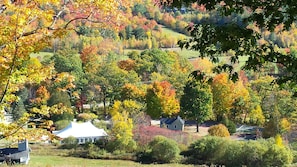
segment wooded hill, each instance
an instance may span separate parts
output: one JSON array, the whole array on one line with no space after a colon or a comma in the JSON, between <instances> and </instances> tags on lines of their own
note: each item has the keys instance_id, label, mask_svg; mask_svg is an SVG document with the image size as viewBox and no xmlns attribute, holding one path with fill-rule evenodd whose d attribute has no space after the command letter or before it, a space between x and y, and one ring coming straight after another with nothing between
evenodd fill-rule
<instances>
[{"instance_id":1,"label":"wooded hill","mask_svg":"<svg viewBox=\"0 0 297 167\"><path fill-rule=\"evenodd\" d=\"M246 25L243 21L249 11L222 16L219 10L207 10L201 5L194 4L181 8L159 7L149 0L141 2L116 1L110 0L102 3L95 1L91 3L84 1L62 3L56 0L52 0L47 3L36 1L22 1L3 2L0 15L3 22L0 26L0 68L1 72L0 83L0 102L2 110L13 115L14 121L10 124L1 123L2 138L13 140L28 138L33 141L46 133L50 135L50 130L63 128L74 118L79 121L98 120L112 120L113 126L109 129L111 148L111 152L116 150L134 152L139 144L134 137L136 127L149 125L150 119L158 119L162 117L174 117L178 115L187 120L195 120L198 126L209 119L225 124L231 134L235 132L236 124L248 124L263 128L262 137L268 138L280 135L290 141L291 126L296 124L296 101L294 97L295 89L290 82L276 83L273 78L290 74L283 64L266 62L259 57L262 64L244 71L239 68L251 64L245 63L252 57L243 51L229 49L224 52L217 52L217 48L227 49L235 43L206 46L200 40L191 41L192 37L201 39L210 35L217 35L216 39L227 38L224 32L206 35L201 25L212 24L218 29L232 22L235 26L249 26L251 30L261 34L261 38L251 42L260 46L271 42L275 53L295 55L296 28L294 24L284 32L281 24L271 31L252 24ZM190 52L180 51L179 46L195 51ZM96 125L106 129L105 123L101 122ZM265 56L268 50L262 50ZM227 32L235 31L234 27ZM234 68L237 75L234 77ZM230 38L231 42L236 38Z\"/></svg>"}]
</instances>

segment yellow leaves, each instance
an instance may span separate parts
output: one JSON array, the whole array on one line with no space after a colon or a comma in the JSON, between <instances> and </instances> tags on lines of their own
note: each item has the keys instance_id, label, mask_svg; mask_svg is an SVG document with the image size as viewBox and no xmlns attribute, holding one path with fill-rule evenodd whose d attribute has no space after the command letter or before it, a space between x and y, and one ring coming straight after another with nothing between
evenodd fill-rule
<instances>
[{"instance_id":1,"label":"yellow leaves","mask_svg":"<svg viewBox=\"0 0 297 167\"><path fill-rule=\"evenodd\" d=\"M157 118L161 116L162 115L171 116L176 114L180 111L180 107L179 103L176 98L175 94L175 90L173 90L171 85L168 81L159 82L155 81L147 90L146 100L147 102L147 113L153 118Z\"/></svg>"},{"instance_id":2,"label":"yellow leaves","mask_svg":"<svg viewBox=\"0 0 297 167\"><path fill-rule=\"evenodd\" d=\"M1 13L0 18L1 22L0 27L0 85L2 89L7 83L8 87L4 100L5 103L11 103L18 98L13 94L26 83L31 84L38 83L53 78L53 66L49 65L45 67L35 58L30 59L30 54L41 50L50 45L53 39L57 37L62 37L66 34L71 23L74 27L77 25L75 21L71 22L74 19L84 18L90 15L89 19L98 23L100 27L116 28L126 21L121 17L125 15L123 10L129 3L129 1L123 0L97 0L91 1L87 0L67 1L67 5L63 5L60 0L19 0L17 1L3 0L0 5L5 5L6 9ZM23 117L18 121L22 122L27 121L29 117L39 115L43 117L47 117L51 114L55 114L72 111L71 109L58 105L51 107L42 105L38 108L33 108L30 114ZM71 89L75 87L74 82L75 78L66 72L61 74L57 74L54 78L56 82L63 83L63 90ZM40 98L35 100L45 102L48 97L48 95L44 89L40 93ZM19 127L18 124L10 126L11 130ZM45 122L45 126L49 126L52 122ZM4 91L1 89L1 96ZM63 13L63 16L58 13Z\"/></svg>"},{"instance_id":3,"label":"yellow leaves","mask_svg":"<svg viewBox=\"0 0 297 167\"><path fill-rule=\"evenodd\" d=\"M37 89L36 94L36 98L35 98L29 101L33 102L31 103L36 103L37 105L40 104L46 104L48 99L50 98L50 94L46 88L45 86L41 86Z\"/></svg>"},{"instance_id":4,"label":"yellow leaves","mask_svg":"<svg viewBox=\"0 0 297 167\"><path fill-rule=\"evenodd\" d=\"M16 78L23 79L23 82L26 82L30 84L36 83L40 83L40 82L51 78L53 74L53 68L54 68L52 64L46 65L42 65L38 59L36 58L30 58L29 60L23 63L23 65L24 65L22 70L16 77ZM15 70L15 74L17 74L16 72ZM20 83L20 79L18 82Z\"/></svg>"},{"instance_id":5,"label":"yellow leaves","mask_svg":"<svg viewBox=\"0 0 297 167\"><path fill-rule=\"evenodd\" d=\"M234 95L234 99L239 98L237 97L242 97L244 100L246 102L250 100L250 96L248 91L243 84L242 80L237 81L234 85L233 91Z\"/></svg>"},{"instance_id":6,"label":"yellow leaves","mask_svg":"<svg viewBox=\"0 0 297 167\"><path fill-rule=\"evenodd\" d=\"M60 89L58 90L65 91L69 89L75 88L75 86L73 82L75 81L75 76L72 75L66 72L64 72L57 74L55 77L55 82L60 83L62 82L65 83L62 88L58 88Z\"/></svg>"},{"instance_id":7,"label":"yellow leaves","mask_svg":"<svg viewBox=\"0 0 297 167\"><path fill-rule=\"evenodd\" d=\"M280 121L280 127L281 133L289 132L289 131L291 128L291 123L289 122L287 118L282 118Z\"/></svg>"},{"instance_id":8,"label":"yellow leaves","mask_svg":"<svg viewBox=\"0 0 297 167\"><path fill-rule=\"evenodd\" d=\"M213 72L214 64L207 59L200 59L199 57L199 59L192 61L192 63L194 67L195 70L199 70L206 73L207 74L212 74Z\"/></svg>"},{"instance_id":9,"label":"yellow leaves","mask_svg":"<svg viewBox=\"0 0 297 167\"><path fill-rule=\"evenodd\" d=\"M278 133L275 137L275 143L277 146L284 147L283 141L281 135L279 134Z\"/></svg>"},{"instance_id":10,"label":"yellow leaves","mask_svg":"<svg viewBox=\"0 0 297 167\"><path fill-rule=\"evenodd\" d=\"M79 115L77 116L79 120L88 121L93 120L98 118L98 117L96 114L92 113L79 113L81 114L77 114Z\"/></svg>"},{"instance_id":11,"label":"yellow leaves","mask_svg":"<svg viewBox=\"0 0 297 167\"><path fill-rule=\"evenodd\" d=\"M50 114L56 114L71 113L69 114L73 113L73 112L72 108L70 108L66 106L63 105L65 104L60 103L58 104L56 104L52 106L50 110Z\"/></svg>"},{"instance_id":12,"label":"yellow leaves","mask_svg":"<svg viewBox=\"0 0 297 167\"><path fill-rule=\"evenodd\" d=\"M49 113L50 107L46 106L47 105L43 105L41 106L39 107L41 108L34 107L31 111L32 113L37 114L38 114L49 117Z\"/></svg>"},{"instance_id":13,"label":"yellow leaves","mask_svg":"<svg viewBox=\"0 0 297 167\"><path fill-rule=\"evenodd\" d=\"M255 109L253 109L249 115L249 123L259 125L261 126L264 125L265 121L265 117L264 116L261 108L260 105L257 105Z\"/></svg>"},{"instance_id":14,"label":"yellow leaves","mask_svg":"<svg viewBox=\"0 0 297 167\"><path fill-rule=\"evenodd\" d=\"M48 129L53 125L53 121L51 120L47 120L43 122L38 126L41 128Z\"/></svg>"},{"instance_id":15,"label":"yellow leaves","mask_svg":"<svg viewBox=\"0 0 297 167\"><path fill-rule=\"evenodd\" d=\"M41 106L37 108L38 107L34 107L31 111L32 116L36 115L36 114L43 117L50 117L50 115L56 114L71 113L73 112L71 108L65 106L61 103L59 104L57 104L50 107L45 105L41 105Z\"/></svg>"},{"instance_id":16,"label":"yellow leaves","mask_svg":"<svg viewBox=\"0 0 297 167\"><path fill-rule=\"evenodd\" d=\"M211 136L227 137L231 136L230 135L230 134L226 126L222 124L217 124L219 125L214 125L209 128L208 131Z\"/></svg>"},{"instance_id":17,"label":"yellow leaves","mask_svg":"<svg viewBox=\"0 0 297 167\"><path fill-rule=\"evenodd\" d=\"M129 114L125 109L124 110L122 105L130 106L134 102L128 101L123 104L119 101L115 101L110 113L112 117L112 121L113 125L112 130L113 134L116 138L117 139L121 139L119 140L126 139L123 141L125 145L126 144L132 139L133 135L132 131L133 129L133 122L131 118L129 118ZM126 140L127 143L125 143Z\"/></svg>"}]
</instances>

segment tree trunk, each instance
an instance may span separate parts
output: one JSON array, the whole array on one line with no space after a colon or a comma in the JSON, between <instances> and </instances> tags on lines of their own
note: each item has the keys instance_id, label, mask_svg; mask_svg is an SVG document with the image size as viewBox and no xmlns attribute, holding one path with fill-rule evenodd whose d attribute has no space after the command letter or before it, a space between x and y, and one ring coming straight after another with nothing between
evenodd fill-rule
<instances>
[{"instance_id":1,"label":"tree trunk","mask_svg":"<svg viewBox=\"0 0 297 167\"><path fill-rule=\"evenodd\" d=\"M196 132L199 133L199 123L200 122L196 121Z\"/></svg>"}]
</instances>

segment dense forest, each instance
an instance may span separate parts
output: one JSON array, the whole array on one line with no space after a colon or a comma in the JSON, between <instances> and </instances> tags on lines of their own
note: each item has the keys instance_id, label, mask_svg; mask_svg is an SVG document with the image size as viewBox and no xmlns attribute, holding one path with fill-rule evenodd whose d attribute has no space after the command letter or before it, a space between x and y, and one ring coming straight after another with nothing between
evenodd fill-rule
<instances>
[{"instance_id":1,"label":"dense forest","mask_svg":"<svg viewBox=\"0 0 297 167\"><path fill-rule=\"evenodd\" d=\"M237 55L240 50L228 50L219 54L208 50L213 56L206 57L201 50L190 48L194 52L186 52L179 47L189 48L186 42L193 34L196 25L212 24L218 27L231 23L240 26L245 26L243 20L249 15L249 11L222 16L219 10L207 10L204 6L196 4L181 7L159 6L150 0L131 2L122 1L90 4L82 2L78 3L64 2L65 4L52 0L48 3L17 1L4 3L0 12L1 20L6 20L0 27L0 68L1 72L0 83L0 104L4 115L12 115L13 120L10 124L0 123L2 139L13 140L28 138L32 141L37 141L45 134L51 136L51 131L62 129L75 119L79 121L92 121L96 126L106 129L110 135L105 150L119 154L138 152L140 161L144 156L150 156L151 160L162 162L176 162L176 152L169 156L174 159L160 158L158 150L167 139L153 136L161 135L171 138L170 133L159 129L152 130L152 135L144 142L140 128L151 129L150 124L151 119L170 118L180 116L186 120L195 121L199 133L199 125L210 120L223 124L231 135L236 132L236 125L252 125L263 129L259 143L245 143L245 150L256 148L270 161L260 162L259 166L273 163L273 154L280 154L278 166L291 163L295 145L294 131L296 127L297 109L296 91L292 82L277 82L277 79L287 75L288 71L281 63L264 62L255 68L245 68L249 55L244 52L239 59ZM209 137L194 143L188 139L190 134L184 134L184 139L168 142L172 150L183 150L182 156L188 157L188 163L203 163L234 165L232 160L226 161L228 155L212 158L197 148L212 142L220 150L219 144L223 139ZM289 53L296 56L296 42L297 32L294 23L285 32L283 25L275 26L273 31L249 24L250 29L262 34L256 45L272 44L274 51L284 54ZM228 152L229 145L238 151L242 145L228 142L224 147ZM137 147L150 144L148 151ZM247 160L241 163L248 166L253 164ZM97 147L89 149L100 154ZM107 120L112 121L112 126L108 127ZM277 147L270 147L271 143L276 143ZM178 142L179 148L171 143ZM233 66L223 66L230 62ZM200 155L195 156L192 151ZM189 150L184 148L190 145ZM237 56L237 60L231 59Z\"/></svg>"}]
</instances>

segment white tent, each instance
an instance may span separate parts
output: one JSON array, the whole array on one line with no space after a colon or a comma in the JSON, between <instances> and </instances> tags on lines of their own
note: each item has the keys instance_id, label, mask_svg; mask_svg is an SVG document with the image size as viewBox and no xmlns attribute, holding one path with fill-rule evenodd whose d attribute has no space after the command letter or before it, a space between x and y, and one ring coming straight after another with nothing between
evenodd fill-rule
<instances>
[{"instance_id":1,"label":"white tent","mask_svg":"<svg viewBox=\"0 0 297 167\"><path fill-rule=\"evenodd\" d=\"M52 132L55 134L55 135L63 139L71 136L77 138L79 144L81 144L87 142L94 142L97 140L105 137L108 136L106 132L102 129L100 129L96 127L90 122L79 123L77 122L71 122L67 127L59 131Z\"/></svg>"}]
</instances>

